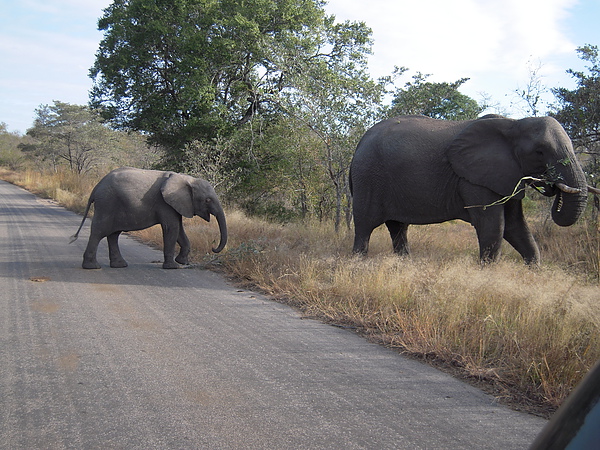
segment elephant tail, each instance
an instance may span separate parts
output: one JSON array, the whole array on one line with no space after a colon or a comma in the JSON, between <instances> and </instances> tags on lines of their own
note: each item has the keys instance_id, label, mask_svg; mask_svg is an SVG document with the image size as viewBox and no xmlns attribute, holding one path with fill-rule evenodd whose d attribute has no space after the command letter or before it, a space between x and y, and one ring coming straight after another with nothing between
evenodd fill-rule
<instances>
[{"instance_id":1,"label":"elephant tail","mask_svg":"<svg viewBox=\"0 0 600 450\"><path fill-rule=\"evenodd\" d=\"M80 232L85 222L91 206L94 201L94 198L93 191L89 198L81 223L77 231L74 235L72 235L70 239L69 244L71 244L77 240Z\"/></svg>"}]
</instances>

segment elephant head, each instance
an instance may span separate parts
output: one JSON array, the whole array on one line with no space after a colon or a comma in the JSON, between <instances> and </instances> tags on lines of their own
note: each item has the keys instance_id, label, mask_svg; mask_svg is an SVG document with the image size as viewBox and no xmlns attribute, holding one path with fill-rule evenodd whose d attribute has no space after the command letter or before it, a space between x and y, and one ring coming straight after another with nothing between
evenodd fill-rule
<instances>
[{"instance_id":1,"label":"elephant head","mask_svg":"<svg viewBox=\"0 0 600 450\"><path fill-rule=\"evenodd\" d=\"M165 202L175 209L182 216L190 218L196 215L210 223L210 214L216 217L219 226L220 234L220 242L218 247L212 249L213 252L217 253L223 250L227 242L228 235L225 217L223 209L213 188L208 182L202 179L176 173L169 173L161 188L161 192Z\"/></svg>"},{"instance_id":2,"label":"elephant head","mask_svg":"<svg viewBox=\"0 0 600 450\"><path fill-rule=\"evenodd\" d=\"M456 174L474 184L483 186L504 197L513 196L521 199L524 195L521 189L529 184L543 189L545 195L556 196L552 210L552 216L555 223L560 226L568 226L575 223L585 208L588 190L584 173L574 153L572 144L564 129L555 119L549 117L515 120L497 116L486 116L474 122L462 131L450 144L447 151L448 158Z\"/></svg>"}]
</instances>

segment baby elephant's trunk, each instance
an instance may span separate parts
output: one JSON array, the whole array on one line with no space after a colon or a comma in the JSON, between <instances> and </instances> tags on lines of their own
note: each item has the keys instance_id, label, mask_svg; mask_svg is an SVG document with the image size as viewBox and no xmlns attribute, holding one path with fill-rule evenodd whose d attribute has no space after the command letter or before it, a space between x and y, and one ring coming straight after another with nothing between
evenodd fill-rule
<instances>
[{"instance_id":1,"label":"baby elephant's trunk","mask_svg":"<svg viewBox=\"0 0 600 450\"><path fill-rule=\"evenodd\" d=\"M215 216L219 225L220 235L220 242L218 247L212 249L213 252L218 253L222 251L225 246L227 242L228 236L226 221L224 213L221 207L221 209Z\"/></svg>"}]
</instances>

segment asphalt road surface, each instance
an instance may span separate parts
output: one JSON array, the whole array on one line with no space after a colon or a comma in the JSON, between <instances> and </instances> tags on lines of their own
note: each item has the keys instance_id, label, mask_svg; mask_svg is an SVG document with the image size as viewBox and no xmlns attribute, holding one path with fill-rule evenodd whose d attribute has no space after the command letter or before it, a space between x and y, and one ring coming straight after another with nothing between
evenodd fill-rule
<instances>
[{"instance_id":1,"label":"asphalt road surface","mask_svg":"<svg viewBox=\"0 0 600 450\"><path fill-rule=\"evenodd\" d=\"M527 414L511 411L476 389L430 367L369 342L351 332L304 318L299 312L254 293L235 288L217 274L195 268L168 271L160 268L162 253L122 236L122 251L130 266L126 269L109 269L105 243L98 254L104 269L88 271L79 268L88 234L83 233L75 244L67 244L82 218L10 184L0 181L0 448L5 449L343 449L526 449L547 421Z\"/></svg>"}]
</instances>

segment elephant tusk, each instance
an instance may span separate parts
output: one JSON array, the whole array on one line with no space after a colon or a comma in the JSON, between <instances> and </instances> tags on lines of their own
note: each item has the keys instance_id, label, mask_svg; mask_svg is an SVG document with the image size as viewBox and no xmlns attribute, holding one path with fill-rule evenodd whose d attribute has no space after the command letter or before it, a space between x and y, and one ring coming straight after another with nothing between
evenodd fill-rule
<instances>
[{"instance_id":1,"label":"elephant tusk","mask_svg":"<svg viewBox=\"0 0 600 450\"><path fill-rule=\"evenodd\" d=\"M582 190L580 189L571 187L562 183L555 183L556 187L560 189L563 192L571 194L577 194L582 192Z\"/></svg>"},{"instance_id":2,"label":"elephant tusk","mask_svg":"<svg viewBox=\"0 0 600 450\"><path fill-rule=\"evenodd\" d=\"M600 195L600 189L587 185L589 186L587 188L589 192L594 194L596 195Z\"/></svg>"}]
</instances>

